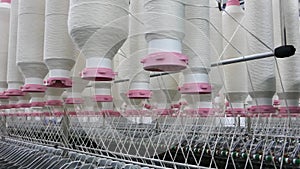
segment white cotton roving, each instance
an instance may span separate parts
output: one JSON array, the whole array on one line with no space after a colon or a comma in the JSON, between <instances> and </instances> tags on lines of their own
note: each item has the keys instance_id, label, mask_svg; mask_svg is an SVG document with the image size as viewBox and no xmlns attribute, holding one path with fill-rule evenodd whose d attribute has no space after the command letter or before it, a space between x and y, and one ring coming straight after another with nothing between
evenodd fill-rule
<instances>
[{"instance_id":1,"label":"white cotton roving","mask_svg":"<svg viewBox=\"0 0 300 169\"><path fill-rule=\"evenodd\" d=\"M71 0L70 3L69 19L68 23L69 33L73 41L81 51L86 59L86 69L88 72L92 69L102 68L112 70L112 60L115 55L123 44L127 38L128 34L128 10L129 4L128 0L80 0ZM103 78L103 72L102 74L97 71L93 71L91 75L88 76L84 74L81 76L85 79L90 80L108 80ZM108 79L112 80L113 78Z\"/></svg>"},{"instance_id":2,"label":"white cotton roving","mask_svg":"<svg viewBox=\"0 0 300 169\"><path fill-rule=\"evenodd\" d=\"M1 59L0 66L0 93L2 94L7 88L7 65L8 51L9 33L9 29L10 9L10 5L6 3L0 3L0 40L1 38L0 45L0 61Z\"/></svg>"},{"instance_id":3,"label":"white cotton roving","mask_svg":"<svg viewBox=\"0 0 300 169\"><path fill-rule=\"evenodd\" d=\"M19 0L18 25L18 29L17 52L17 63L25 79L25 85L22 91L45 91L45 88L43 88L43 78L47 75L48 71L47 67L43 61L44 49L44 37L45 15L45 0ZM38 88L35 87L38 86Z\"/></svg>"},{"instance_id":4,"label":"white cotton roving","mask_svg":"<svg viewBox=\"0 0 300 169\"><path fill-rule=\"evenodd\" d=\"M68 33L68 18L69 4L69 0L46 0L45 25L44 53L44 59L47 66L49 70L49 78L61 78L70 79L70 71L73 67L75 63L76 53L73 43Z\"/></svg>"},{"instance_id":5,"label":"white cotton roving","mask_svg":"<svg viewBox=\"0 0 300 169\"><path fill-rule=\"evenodd\" d=\"M14 0L11 2L10 21L9 40L8 51L7 70L7 76L8 90L7 94L13 94L8 92L17 91L19 92L15 93L17 95L21 95L20 87L23 85L24 81L23 75L17 67L16 61L17 53L17 47L18 17L19 0Z\"/></svg>"}]
</instances>

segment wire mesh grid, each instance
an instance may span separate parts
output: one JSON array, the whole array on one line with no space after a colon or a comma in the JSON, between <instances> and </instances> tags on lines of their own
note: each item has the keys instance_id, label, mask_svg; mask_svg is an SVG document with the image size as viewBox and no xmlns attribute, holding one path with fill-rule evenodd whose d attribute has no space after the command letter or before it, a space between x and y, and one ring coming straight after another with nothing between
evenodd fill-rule
<instances>
[{"instance_id":1,"label":"wire mesh grid","mask_svg":"<svg viewBox=\"0 0 300 169\"><path fill-rule=\"evenodd\" d=\"M299 117L284 118L286 117L258 117L252 118L238 117L210 116L212 117L166 115L158 118L150 124L140 124L129 122L128 117L121 116L102 113L91 113L81 112L65 115L61 114L55 116L39 112L24 114L6 112L2 112L1 117L1 121L6 121L6 127L7 135L11 138L42 144L52 145L57 144L67 148L107 156L111 156L120 159L150 164L158 166L174 168L197 168L197 166L202 166L214 168L297 168L299 165L299 129L295 126L299 126Z\"/></svg>"}]
</instances>

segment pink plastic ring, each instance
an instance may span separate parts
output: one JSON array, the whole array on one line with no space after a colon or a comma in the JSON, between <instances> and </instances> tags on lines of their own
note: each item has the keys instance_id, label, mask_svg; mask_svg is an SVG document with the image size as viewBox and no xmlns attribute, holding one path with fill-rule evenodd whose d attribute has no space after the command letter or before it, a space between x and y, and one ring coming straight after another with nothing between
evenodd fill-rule
<instances>
[{"instance_id":1,"label":"pink plastic ring","mask_svg":"<svg viewBox=\"0 0 300 169\"><path fill-rule=\"evenodd\" d=\"M34 102L30 103L31 105L31 107L44 107L46 103L44 102Z\"/></svg>"},{"instance_id":2,"label":"pink plastic ring","mask_svg":"<svg viewBox=\"0 0 300 169\"><path fill-rule=\"evenodd\" d=\"M60 100L48 100L47 102L46 100L46 105L49 106L62 106L63 104L64 103Z\"/></svg>"},{"instance_id":3,"label":"pink plastic ring","mask_svg":"<svg viewBox=\"0 0 300 169\"><path fill-rule=\"evenodd\" d=\"M103 110L100 112L104 115L102 116L107 116L120 117L121 115L119 112L111 110Z\"/></svg>"},{"instance_id":4,"label":"pink plastic ring","mask_svg":"<svg viewBox=\"0 0 300 169\"><path fill-rule=\"evenodd\" d=\"M44 81L44 83L47 87L62 88L68 88L72 87L72 79L68 78L54 77L50 78L48 78L48 79Z\"/></svg>"},{"instance_id":5,"label":"pink plastic ring","mask_svg":"<svg viewBox=\"0 0 300 169\"><path fill-rule=\"evenodd\" d=\"M171 52L156 52L158 53L154 53L150 54L142 59L141 62L142 64L143 62L144 69L148 71L164 71L162 72L171 71L179 71L183 70L187 67L188 61L188 57L182 54L183 53Z\"/></svg>"},{"instance_id":6,"label":"pink plastic ring","mask_svg":"<svg viewBox=\"0 0 300 169\"><path fill-rule=\"evenodd\" d=\"M240 4L239 0L228 0L226 4L226 6L240 6Z\"/></svg>"},{"instance_id":7,"label":"pink plastic ring","mask_svg":"<svg viewBox=\"0 0 300 169\"><path fill-rule=\"evenodd\" d=\"M23 108L30 108L31 106L31 104L29 103L22 103L18 104L18 107Z\"/></svg>"},{"instance_id":8,"label":"pink plastic ring","mask_svg":"<svg viewBox=\"0 0 300 169\"><path fill-rule=\"evenodd\" d=\"M37 84L25 84L25 85L21 87L22 92L45 92L46 90L46 86Z\"/></svg>"},{"instance_id":9,"label":"pink plastic ring","mask_svg":"<svg viewBox=\"0 0 300 169\"><path fill-rule=\"evenodd\" d=\"M152 93L150 90L129 90L127 94L127 97L130 99L149 99L151 97Z\"/></svg>"},{"instance_id":10,"label":"pink plastic ring","mask_svg":"<svg viewBox=\"0 0 300 169\"><path fill-rule=\"evenodd\" d=\"M1 0L2 3L11 3L11 0Z\"/></svg>"},{"instance_id":11,"label":"pink plastic ring","mask_svg":"<svg viewBox=\"0 0 300 169\"><path fill-rule=\"evenodd\" d=\"M81 73L81 78L85 80L94 81L111 81L115 79L116 74L112 69L108 68L85 68Z\"/></svg>"},{"instance_id":12,"label":"pink plastic ring","mask_svg":"<svg viewBox=\"0 0 300 169\"><path fill-rule=\"evenodd\" d=\"M181 104L172 104L171 107L173 109L179 109L181 106Z\"/></svg>"},{"instance_id":13,"label":"pink plastic ring","mask_svg":"<svg viewBox=\"0 0 300 169\"><path fill-rule=\"evenodd\" d=\"M276 109L271 105L264 105L260 106L253 106L249 108L248 107L248 112L253 113L275 113L276 111Z\"/></svg>"},{"instance_id":14,"label":"pink plastic ring","mask_svg":"<svg viewBox=\"0 0 300 169\"><path fill-rule=\"evenodd\" d=\"M84 102L85 101L81 98L68 98L66 99L65 100L65 104L83 104Z\"/></svg>"},{"instance_id":15,"label":"pink plastic ring","mask_svg":"<svg viewBox=\"0 0 300 169\"><path fill-rule=\"evenodd\" d=\"M5 96L5 92L1 92L0 95L0 99L8 99L9 98L6 94Z\"/></svg>"},{"instance_id":16,"label":"pink plastic ring","mask_svg":"<svg viewBox=\"0 0 300 169\"><path fill-rule=\"evenodd\" d=\"M227 108L226 112L227 114L240 115L244 115L246 112L247 111L243 108Z\"/></svg>"},{"instance_id":17,"label":"pink plastic ring","mask_svg":"<svg viewBox=\"0 0 300 169\"><path fill-rule=\"evenodd\" d=\"M7 90L3 93L7 96L24 96L24 94L21 90L17 89L9 89Z\"/></svg>"},{"instance_id":18,"label":"pink plastic ring","mask_svg":"<svg viewBox=\"0 0 300 169\"><path fill-rule=\"evenodd\" d=\"M155 114L157 114L163 116L171 115L173 112L171 109L158 109L154 110Z\"/></svg>"},{"instance_id":19,"label":"pink plastic ring","mask_svg":"<svg viewBox=\"0 0 300 169\"><path fill-rule=\"evenodd\" d=\"M277 105L276 106L280 105L280 100L274 100L273 105Z\"/></svg>"},{"instance_id":20,"label":"pink plastic ring","mask_svg":"<svg viewBox=\"0 0 300 169\"><path fill-rule=\"evenodd\" d=\"M0 105L0 109L8 109L10 107L7 105Z\"/></svg>"},{"instance_id":21,"label":"pink plastic ring","mask_svg":"<svg viewBox=\"0 0 300 169\"><path fill-rule=\"evenodd\" d=\"M178 89L181 92L179 93L186 94L210 94L212 90L212 86L208 83L185 83L183 86Z\"/></svg>"},{"instance_id":22,"label":"pink plastic ring","mask_svg":"<svg viewBox=\"0 0 300 169\"><path fill-rule=\"evenodd\" d=\"M94 101L97 102L112 102L113 101L113 97L110 95L95 95L93 98Z\"/></svg>"},{"instance_id":23,"label":"pink plastic ring","mask_svg":"<svg viewBox=\"0 0 300 169\"><path fill-rule=\"evenodd\" d=\"M9 104L8 107L9 109L14 108L18 108L17 104Z\"/></svg>"},{"instance_id":24,"label":"pink plastic ring","mask_svg":"<svg viewBox=\"0 0 300 169\"><path fill-rule=\"evenodd\" d=\"M292 113L299 113L300 111L300 107L280 107L279 109L279 113L284 114L289 112Z\"/></svg>"}]
</instances>

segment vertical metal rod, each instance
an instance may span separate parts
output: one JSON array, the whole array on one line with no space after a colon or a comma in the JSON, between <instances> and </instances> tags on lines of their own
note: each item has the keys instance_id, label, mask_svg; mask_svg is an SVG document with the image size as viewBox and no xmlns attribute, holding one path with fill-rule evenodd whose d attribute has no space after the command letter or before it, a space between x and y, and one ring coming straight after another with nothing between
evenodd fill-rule
<instances>
[{"instance_id":1,"label":"vertical metal rod","mask_svg":"<svg viewBox=\"0 0 300 169\"><path fill-rule=\"evenodd\" d=\"M281 33L281 41L282 45L287 45L286 33L285 20L285 3L281 0L279 0L280 7L279 11L280 9L280 17Z\"/></svg>"},{"instance_id":2,"label":"vertical metal rod","mask_svg":"<svg viewBox=\"0 0 300 169\"><path fill-rule=\"evenodd\" d=\"M63 117L61 121L62 122L61 125L62 134L63 134L62 138L63 144L65 147L69 147L69 133L70 125L70 121L69 117L67 113L68 112L66 106L64 109L64 113ZM64 151L63 154L65 156L67 156L67 151Z\"/></svg>"},{"instance_id":3,"label":"vertical metal rod","mask_svg":"<svg viewBox=\"0 0 300 169\"><path fill-rule=\"evenodd\" d=\"M7 135L7 130L6 125L7 127L6 120L6 116L2 116L0 120L1 120L1 127L0 125L1 129L1 140L4 141Z\"/></svg>"}]
</instances>

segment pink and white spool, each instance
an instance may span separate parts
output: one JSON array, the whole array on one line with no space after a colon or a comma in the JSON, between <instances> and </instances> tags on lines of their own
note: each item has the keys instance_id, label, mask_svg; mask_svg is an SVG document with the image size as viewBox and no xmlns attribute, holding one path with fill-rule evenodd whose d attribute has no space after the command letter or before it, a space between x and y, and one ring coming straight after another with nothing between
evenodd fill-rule
<instances>
[{"instance_id":1,"label":"pink and white spool","mask_svg":"<svg viewBox=\"0 0 300 169\"><path fill-rule=\"evenodd\" d=\"M2 2L1 4L0 2L0 37L1 41L0 42L0 60L1 58L0 67L0 98L3 99L7 99L9 98L5 95L5 91L7 88L7 65L8 53L9 35L10 15L10 5Z\"/></svg>"},{"instance_id":2,"label":"pink and white spool","mask_svg":"<svg viewBox=\"0 0 300 169\"><path fill-rule=\"evenodd\" d=\"M28 93L24 93L24 96L17 96L18 100L17 107L22 108L27 108L31 107L31 104L29 103L30 99L30 95Z\"/></svg>"},{"instance_id":3,"label":"pink and white spool","mask_svg":"<svg viewBox=\"0 0 300 169\"><path fill-rule=\"evenodd\" d=\"M45 93L43 92L36 92L34 93L30 93L31 99L30 98L30 103L31 107L44 107L46 104L45 97Z\"/></svg>"},{"instance_id":4,"label":"pink and white spool","mask_svg":"<svg viewBox=\"0 0 300 169\"><path fill-rule=\"evenodd\" d=\"M181 94L207 94L211 93L212 89L209 81L208 74L210 70L210 53L209 46L210 48L209 39L209 8L205 7L209 5L209 0L203 0L201 1L191 1L191 4L185 6L185 20L186 18L185 27L185 31L186 31L184 40L183 51L184 54L189 56L189 64L187 69L183 71L184 77L184 82L183 86L179 88Z\"/></svg>"},{"instance_id":5,"label":"pink and white spool","mask_svg":"<svg viewBox=\"0 0 300 169\"><path fill-rule=\"evenodd\" d=\"M72 81L70 76L70 72L73 67L75 63L75 57L76 53L71 39L68 34L68 24L67 26L68 18L69 4L69 0L46 0L45 25L45 34L44 49L45 47L44 55L44 59L47 66L49 70L49 77L44 81L45 85L49 87L62 88L72 87Z\"/></svg>"},{"instance_id":6,"label":"pink and white spool","mask_svg":"<svg viewBox=\"0 0 300 169\"><path fill-rule=\"evenodd\" d=\"M10 5L11 1L12 0L1 0L1 3L9 3Z\"/></svg>"},{"instance_id":7,"label":"pink and white spool","mask_svg":"<svg viewBox=\"0 0 300 169\"><path fill-rule=\"evenodd\" d=\"M25 83L21 90L24 92L45 92L46 88L43 84L43 78L47 75L48 71L47 67L43 61L44 49L44 43L45 11L45 0L27 0L25 1L19 1L18 22L18 27L17 50L17 64L21 71L25 79Z\"/></svg>"},{"instance_id":8,"label":"pink and white spool","mask_svg":"<svg viewBox=\"0 0 300 169\"><path fill-rule=\"evenodd\" d=\"M68 88L67 91L67 98L65 99L65 103L68 104L82 104L84 103L84 99L82 97L82 92L86 86L88 82L83 80L79 77L77 77L73 76L72 79L74 83L73 82L72 88Z\"/></svg>"},{"instance_id":9,"label":"pink and white spool","mask_svg":"<svg viewBox=\"0 0 300 169\"><path fill-rule=\"evenodd\" d=\"M129 89L127 95L128 99L149 99L152 93L149 86L150 80L150 73L144 70L142 64L138 61L147 54L147 43L145 39L144 32L144 25L137 21L140 20L144 20L144 2L139 0L130 1L130 12L132 16L129 19L129 36L128 40L129 46L129 53L130 57L122 63L129 62L124 65L119 66L123 66L122 70L127 70L129 74L128 78L130 79L129 85ZM126 68L127 64L130 67Z\"/></svg>"},{"instance_id":10,"label":"pink and white spool","mask_svg":"<svg viewBox=\"0 0 300 169\"><path fill-rule=\"evenodd\" d=\"M299 76L300 70L299 66L300 62L299 55L300 57L300 53L297 49L295 55L285 59L278 59L278 68L280 75L281 79L279 79L279 75L277 73L276 80L276 89L280 102L279 108L279 112L283 114L294 113L300 113L299 103L299 99L300 95L299 88L300 80ZM277 46L281 45L281 35L280 24L285 24L286 34L286 38L287 44L296 46L296 48L300 46L299 21L299 2L296 0L287 1L281 5L276 0L273 6L273 12L278 18L274 18L274 42ZM280 16L279 17L280 9L283 10L283 19L284 23L277 21Z\"/></svg>"},{"instance_id":11,"label":"pink and white spool","mask_svg":"<svg viewBox=\"0 0 300 169\"><path fill-rule=\"evenodd\" d=\"M148 43L148 55L141 60L144 66L144 69L150 71L180 71L186 68L188 62L188 58L182 52L182 42L184 35L184 4L181 2L173 0L147 0L144 1L145 15L146 39Z\"/></svg>"},{"instance_id":12,"label":"pink and white spool","mask_svg":"<svg viewBox=\"0 0 300 169\"><path fill-rule=\"evenodd\" d=\"M223 18L222 22L223 26L223 35L229 42L223 40L224 51L223 52L223 59L229 59L239 57L241 56L240 52L245 55L246 49L246 32L239 25L235 20L241 23L244 23L244 12L240 6L239 0L229 0L226 5L225 12L223 12ZM247 87L248 86L247 81L247 69L245 63L237 63L235 64L227 65L222 67L224 74L224 80L225 94L229 102L229 106L227 109L227 113L234 114L244 114L246 111L244 105L245 100L248 94Z\"/></svg>"},{"instance_id":13,"label":"pink and white spool","mask_svg":"<svg viewBox=\"0 0 300 169\"><path fill-rule=\"evenodd\" d=\"M274 44L273 37L273 20L272 5L272 1L247 0L245 3L245 27L254 35L247 34L248 52L249 55L259 53L269 52L271 47L273 50ZM249 108L250 113L275 113L275 109L273 106L272 99L274 94L276 90L275 72L275 62L274 58L267 58L263 59L247 62L248 66L249 76L252 79L248 81L253 84L248 85L248 89L249 93L252 98L253 105ZM265 45L261 44L257 39L259 39L264 42ZM268 47L264 46L267 45Z\"/></svg>"},{"instance_id":14,"label":"pink and white spool","mask_svg":"<svg viewBox=\"0 0 300 169\"><path fill-rule=\"evenodd\" d=\"M61 96L64 90L62 89L52 88L48 87L46 93L46 105L49 106L61 106L63 105L63 101Z\"/></svg>"},{"instance_id":15,"label":"pink and white spool","mask_svg":"<svg viewBox=\"0 0 300 169\"><path fill-rule=\"evenodd\" d=\"M5 90L5 95L10 96L22 96L23 94L20 88L23 84L24 80L23 76L19 70L20 69L16 69L17 65L16 62L17 42L18 22L18 17L19 1L14 0L11 2L10 19L9 42L8 49L7 70L7 82L8 86L6 92Z\"/></svg>"},{"instance_id":16,"label":"pink and white spool","mask_svg":"<svg viewBox=\"0 0 300 169\"><path fill-rule=\"evenodd\" d=\"M86 59L86 65L80 76L85 80L94 81L109 81L113 80L116 74L113 70L112 65L112 60L127 38L128 34L128 16L127 18L129 2L125 0L103 0L101 1L87 0L83 2L74 0L70 0L69 23L69 34Z\"/></svg>"}]
</instances>

